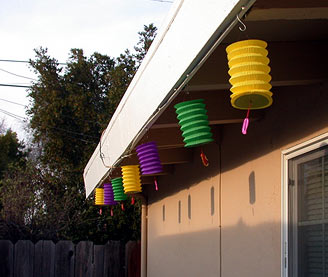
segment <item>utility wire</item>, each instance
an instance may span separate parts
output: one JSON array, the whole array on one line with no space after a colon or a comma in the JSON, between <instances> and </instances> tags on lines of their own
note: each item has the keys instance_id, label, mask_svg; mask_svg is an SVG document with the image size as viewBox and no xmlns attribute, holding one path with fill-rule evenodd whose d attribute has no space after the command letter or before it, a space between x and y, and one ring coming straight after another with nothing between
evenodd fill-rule
<instances>
[{"instance_id":1,"label":"utility wire","mask_svg":"<svg viewBox=\"0 0 328 277\"><path fill-rule=\"evenodd\" d=\"M69 116L61 115L61 117L73 119L81 122L86 122L98 125L101 125L100 122L96 121L87 120ZM21 106L27 108L28 106L23 104L12 101L6 99L0 98L0 101L4 101L9 103Z\"/></svg>"},{"instance_id":2,"label":"utility wire","mask_svg":"<svg viewBox=\"0 0 328 277\"><path fill-rule=\"evenodd\" d=\"M159 0L150 0L153 1L158 2L169 3L173 3L173 1Z\"/></svg>"},{"instance_id":3,"label":"utility wire","mask_svg":"<svg viewBox=\"0 0 328 277\"><path fill-rule=\"evenodd\" d=\"M10 62L25 63L29 63L29 61L17 60L12 60L4 59L0 59L0 62Z\"/></svg>"},{"instance_id":4,"label":"utility wire","mask_svg":"<svg viewBox=\"0 0 328 277\"><path fill-rule=\"evenodd\" d=\"M70 133L79 135L92 138L99 139L93 136L86 135L82 133L75 132L60 128L52 127L48 127L50 126L46 127L50 129L60 130L66 132L65 136L79 140L86 143L90 143L94 144L95 142L96 141L91 141L80 138L70 136L66 133ZM20 121L25 122L26 118L23 117L12 113L2 109L0 109L0 112L15 119Z\"/></svg>"},{"instance_id":5,"label":"utility wire","mask_svg":"<svg viewBox=\"0 0 328 277\"><path fill-rule=\"evenodd\" d=\"M2 109L0 109L0 112L4 114L9 116L18 120L24 121L26 118L23 117L12 113Z\"/></svg>"},{"instance_id":6,"label":"utility wire","mask_svg":"<svg viewBox=\"0 0 328 277\"><path fill-rule=\"evenodd\" d=\"M31 86L19 85L4 84L0 84L0 86L12 87L27 88L31 88Z\"/></svg>"},{"instance_id":7,"label":"utility wire","mask_svg":"<svg viewBox=\"0 0 328 277\"><path fill-rule=\"evenodd\" d=\"M8 100L1 98L0 97L0 101L3 101L14 104L25 107L28 107L26 105L19 103Z\"/></svg>"},{"instance_id":8,"label":"utility wire","mask_svg":"<svg viewBox=\"0 0 328 277\"><path fill-rule=\"evenodd\" d=\"M11 83L8 83L8 85L30 85L30 83L24 82L15 82Z\"/></svg>"},{"instance_id":9,"label":"utility wire","mask_svg":"<svg viewBox=\"0 0 328 277\"><path fill-rule=\"evenodd\" d=\"M10 74L18 77L27 79L35 81L39 81L33 78L27 77L22 75L16 74L0 68L0 71L2 71L8 74Z\"/></svg>"},{"instance_id":10,"label":"utility wire","mask_svg":"<svg viewBox=\"0 0 328 277\"><path fill-rule=\"evenodd\" d=\"M68 130L56 127L48 127L50 128L59 130L70 133L83 136L86 137L93 138L98 140L100 138L98 137L93 136L89 135L88 135L81 133Z\"/></svg>"},{"instance_id":11,"label":"utility wire","mask_svg":"<svg viewBox=\"0 0 328 277\"><path fill-rule=\"evenodd\" d=\"M29 61L19 60L4 59L0 59L0 62L8 62L23 63L30 63ZM60 65L67 65L67 63L57 63Z\"/></svg>"}]
</instances>

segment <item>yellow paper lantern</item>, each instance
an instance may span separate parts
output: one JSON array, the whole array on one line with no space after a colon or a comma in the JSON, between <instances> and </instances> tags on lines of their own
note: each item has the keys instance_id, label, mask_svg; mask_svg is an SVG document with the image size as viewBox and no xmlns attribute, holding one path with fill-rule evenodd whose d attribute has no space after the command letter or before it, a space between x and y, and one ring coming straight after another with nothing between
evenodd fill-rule
<instances>
[{"instance_id":1,"label":"yellow paper lantern","mask_svg":"<svg viewBox=\"0 0 328 277\"><path fill-rule=\"evenodd\" d=\"M132 194L137 193L142 191L141 187L141 183L139 166L137 165L129 165L121 167L123 180L124 193L128 194Z\"/></svg>"},{"instance_id":2,"label":"yellow paper lantern","mask_svg":"<svg viewBox=\"0 0 328 277\"><path fill-rule=\"evenodd\" d=\"M102 188L96 188L95 191L95 205L104 205L104 189Z\"/></svg>"},{"instance_id":3,"label":"yellow paper lantern","mask_svg":"<svg viewBox=\"0 0 328 277\"><path fill-rule=\"evenodd\" d=\"M270 83L271 77L269 73L271 69L268 65L269 64L268 51L266 50L267 44L265 41L259 40L244 40L232 44L227 47L226 50L228 56L229 74L232 77L228 80L232 86L230 90L232 91L231 100L232 106L239 109L259 109L269 107L272 103L272 93L269 91L272 87Z\"/></svg>"}]
</instances>

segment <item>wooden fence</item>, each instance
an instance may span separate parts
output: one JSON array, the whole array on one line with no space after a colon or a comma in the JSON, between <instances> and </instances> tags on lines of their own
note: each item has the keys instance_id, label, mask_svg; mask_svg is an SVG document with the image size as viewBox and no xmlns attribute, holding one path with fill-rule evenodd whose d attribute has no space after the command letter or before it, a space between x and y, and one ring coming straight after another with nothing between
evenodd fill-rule
<instances>
[{"instance_id":1,"label":"wooden fence","mask_svg":"<svg viewBox=\"0 0 328 277\"><path fill-rule=\"evenodd\" d=\"M129 242L125 245L118 241L110 241L103 245L95 245L91 242L87 241L83 241L75 245L70 241L60 241L55 244L51 241L40 241L34 244L30 241L21 240L14 244L10 241L6 240L0 240L0 276L3 277L106 277L118 277L122 276L135 277L140 276L140 243L134 242Z\"/></svg>"}]
</instances>

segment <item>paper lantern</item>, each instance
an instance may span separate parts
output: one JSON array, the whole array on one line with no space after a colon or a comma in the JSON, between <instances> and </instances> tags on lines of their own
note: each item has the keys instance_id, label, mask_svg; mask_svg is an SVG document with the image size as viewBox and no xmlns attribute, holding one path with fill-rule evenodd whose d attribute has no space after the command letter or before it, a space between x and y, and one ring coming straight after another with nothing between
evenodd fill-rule
<instances>
[{"instance_id":1,"label":"paper lantern","mask_svg":"<svg viewBox=\"0 0 328 277\"><path fill-rule=\"evenodd\" d=\"M115 205L117 204L115 200L114 199L114 194L113 190L112 185L111 183L105 183L104 186L104 205Z\"/></svg>"},{"instance_id":2,"label":"paper lantern","mask_svg":"<svg viewBox=\"0 0 328 277\"><path fill-rule=\"evenodd\" d=\"M96 188L95 191L95 205L104 205L104 189L102 188Z\"/></svg>"},{"instance_id":3,"label":"paper lantern","mask_svg":"<svg viewBox=\"0 0 328 277\"><path fill-rule=\"evenodd\" d=\"M232 91L231 100L232 106L239 109L259 109L269 107L272 103L272 94L270 90L272 87L270 83L271 80L269 63L268 52L265 48L267 47L267 43L265 41L257 40L243 40L230 45L225 49L228 55L229 75L232 77L228 80L232 86L230 90Z\"/></svg>"},{"instance_id":4,"label":"paper lantern","mask_svg":"<svg viewBox=\"0 0 328 277\"><path fill-rule=\"evenodd\" d=\"M127 165L121 167L122 171L124 192L127 194L132 194L137 193L142 191L141 188L141 183L140 176L139 165Z\"/></svg>"},{"instance_id":5,"label":"paper lantern","mask_svg":"<svg viewBox=\"0 0 328 277\"><path fill-rule=\"evenodd\" d=\"M195 100L187 101L179 103L174 106L176 110L177 116L182 134L184 138L185 147L191 147L200 145L208 143L213 141L211 130L209 126L208 118L206 114L205 104L203 103L204 99L199 99Z\"/></svg>"},{"instance_id":6,"label":"paper lantern","mask_svg":"<svg viewBox=\"0 0 328 277\"><path fill-rule=\"evenodd\" d=\"M149 142L143 144L136 147L136 150L140 165L142 174L145 175L149 175L159 173L163 171L163 169L159 156L157 146L155 142Z\"/></svg>"},{"instance_id":7,"label":"paper lantern","mask_svg":"<svg viewBox=\"0 0 328 277\"><path fill-rule=\"evenodd\" d=\"M123 180L122 177L119 177L111 180L114 196L114 201L123 201L127 200L127 196L124 192L123 184Z\"/></svg>"}]
</instances>

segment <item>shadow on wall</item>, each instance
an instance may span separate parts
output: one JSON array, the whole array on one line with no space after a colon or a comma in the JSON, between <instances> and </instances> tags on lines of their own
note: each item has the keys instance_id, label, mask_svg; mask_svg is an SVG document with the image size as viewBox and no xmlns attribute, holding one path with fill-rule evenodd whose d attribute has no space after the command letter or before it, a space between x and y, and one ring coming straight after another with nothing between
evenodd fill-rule
<instances>
[{"instance_id":1,"label":"shadow on wall","mask_svg":"<svg viewBox=\"0 0 328 277\"><path fill-rule=\"evenodd\" d=\"M220 262L222 259L222 276L229 277L241 276L264 277L278 276L280 272L280 224L276 223L268 223L252 226L247 226L240 220L236 225L223 228L222 233L221 258L220 255L220 232L219 228L196 232L160 236L150 233L148 255L148 276L196 276L219 276L220 270Z\"/></svg>"},{"instance_id":2,"label":"shadow on wall","mask_svg":"<svg viewBox=\"0 0 328 277\"><path fill-rule=\"evenodd\" d=\"M202 163L200 156L200 147L195 148L193 151L193 163L183 164L179 164L175 166L175 170L173 175L158 176L158 182L159 190L157 191L154 190L152 185L146 185L146 192L149 197L149 204L155 202L168 196L176 193L184 189L188 189L195 184L197 184L206 179L208 180L218 175L219 171L219 146L214 143L206 145L202 147L204 152L209 160L209 166L205 167ZM217 180L213 180L214 183L217 184Z\"/></svg>"},{"instance_id":3,"label":"shadow on wall","mask_svg":"<svg viewBox=\"0 0 328 277\"><path fill-rule=\"evenodd\" d=\"M250 204L254 204L256 201L256 195L255 178L255 173L256 172L252 171L249 176L249 202Z\"/></svg>"},{"instance_id":4,"label":"shadow on wall","mask_svg":"<svg viewBox=\"0 0 328 277\"><path fill-rule=\"evenodd\" d=\"M145 186L144 190L151 201L150 203L188 188L203 181L219 175L220 169L219 161L222 159L222 171L223 173L271 152L285 147L289 144L295 143L303 138L309 137L314 133L323 132L328 131L328 114L326 111L326 103L328 103L328 87L326 83L317 85L285 87L275 87L273 91L274 95L274 101L273 105L265 110L265 118L256 122L251 122L246 136L241 134L241 124L229 124L222 127L220 138L221 144L221 154L220 147L216 142L202 147L210 162L209 167L204 167L201 162L200 157L200 147L194 148L193 164L182 164L176 165L174 174L165 176L158 176L159 192L155 192L152 186ZM250 186L250 203L255 202L255 171L250 172L249 182ZM216 180L214 181L216 184L220 181Z\"/></svg>"},{"instance_id":5,"label":"shadow on wall","mask_svg":"<svg viewBox=\"0 0 328 277\"><path fill-rule=\"evenodd\" d=\"M284 148L289 144L298 143L297 141L310 136L315 133L320 132L320 133L327 132L328 120L327 106L328 100L328 83L316 85L285 87L274 87L273 94L274 101L271 107L265 109L265 118L259 121L250 123L247 135L243 136L241 133L239 124L225 125L223 129L222 146L223 172L239 166L246 162L257 158L278 149Z\"/></svg>"}]
</instances>

